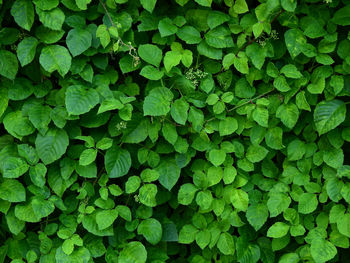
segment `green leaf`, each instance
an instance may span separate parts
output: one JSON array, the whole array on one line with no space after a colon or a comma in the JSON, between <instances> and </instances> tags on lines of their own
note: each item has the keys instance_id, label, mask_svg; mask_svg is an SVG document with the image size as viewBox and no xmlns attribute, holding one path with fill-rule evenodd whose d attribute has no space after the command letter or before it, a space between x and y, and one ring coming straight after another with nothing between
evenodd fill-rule
<instances>
[{"instance_id":1,"label":"green leaf","mask_svg":"<svg viewBox=\"0 0 350 263\"><path fill-rule=\"evenodd\" d=\"M33 125L40 133L45 134L48 129L48 126L51 120L50 116L51 110L51 108L47 106L43 106L39 104L37 105L32 105L28 112L29 118L29 119Z\"/></svg>"},{"instance_id":2,"label":"green leaf","mask_svg":"<svg viewBox=\"0 0 350 263\"><path fill-rule=\"evenodd\" d=\"M125 191L128 195L129 194L136 192L140 186L141 182L141 181L140 177L136 176L130 176L126 182L125 185Z\"/></svg>"},{"instance_id":3,"label":"green leaf","mask_svg":"<svg viewBox=\"0 0 350 263\"><path fill-rule=\"evenodd\" d=\"M212 0L195 0L199 5L207 7L211 7Z\"/></svg>"},{"instance_id":4,"label":"green leaf","mask_svg":"<svg viewBox=\"0 0 350 263\"><path fill-rule=\"evenodd\" d=\"M304 193L299 196L299 200L298 209L299 213L304 214L309 214L316 210L318 205L317 195L310 193Z\"/></svg>"},{"instance_id":5,"label":"green leaf","mask_svg":"<svg viewBox=\"0 0 350 263\"><path fill-rule=\"evenodd\" d=\"M253 118L260 126L268 128L268 124L269 114L267 109L263 107L259 107L259 105L253 112L252 118L253 116Z\"/></svg>"},{"instance_id":6,"label":"green leaf","mask_svg":"<svg viewBox=\"0 0 350 263\"><path fill-rule=\"evenodd\" d=\"M281 5L283 8L285 10L289 12L294 12L295 8L296 10L297 5L297 1L295 0L281 0Z\"/></svg>"},{"instance_id":7,"label":"green leaf","mask_svg":"<svg viewBox=\"0 0 350 263\"><path fill-rule=\"evenodd\" d=\"M288 144L287 151L288 160L293 161L299 160L302 159L306 151L306 148L305 143L298 139L295 139Z\"/></svg>"},{"instance_id":8,"label":"green leaf","mask_svg":"<svg viewBox=\"0 0 350 263\"><path fill-rule=\"evenodd\" d=\"M140 72L140 75L150 80L159 80L164 76L164 72L162 71L160 71L156 68L150 65L146 65L145 68L144 66Z\"/></svg>"},{"instance_id":9,"label":"green leaf","mask_svg":"<svg viewBox=\"0 0 350 263\"><path fill-rule=\"evenodd\" d=\"M14 179L4 179L2 183L0 185L0 198L4 200L6 200L12 203L26 201L26 192L24 186L18 181Z\"/></svg>"},{"instance_id":10,"label":"green leaf","mask_svg":"<svg viewBox=\"0 0 350 263\"><path fill-rule=\"evenodd\" d=\"M171 107L171 115L172 117L175 121L176 122L182 125L185 125L186 122L188 117L189 104L187 102L184 98L179 99L175 100Z\"/></svg>"},{"instance_id":11,"label":"green leaf","mask_svg":"<svg viewBox=\"0 0 350 263\"><path fill-rule=\"evenodd\" d=\"M196 202L202 210L206 210L210 208L213 202L213 197L210 191L208 190L204 190L206 191L200 191L196 196Z\"/></svg>"},{"instance_id":12,"label":"green leaf","mask_svg":"<svg viewBox=\"0 0 350 263\"><path fill-rule=\"evenodd\" d=\"M218 166L219 166L224 163L224 162L226 158L226 152L222 150L216 149L212 149L209 153L209 160L213 165Z\"/></svg>"},{"instance_id":13,"label":"green leaf","mask_svg":"<svg viewBox=\"0 0 350 263\"><path fill-rule=\"evenodd\" d=\"M15 137L21 140L23 136L26 136L32 134L35 130L28 118L29 117L24 117L21 111L17 111L15 112L11 112L6 115L3 120L3 122L4 126L8 133Z\"/></svg>"},{"instance_id":14,"label":"green leaf","mask_svg":"<svg viewBox=\"0 0 350 263\"><path fill-rule=\"evenodd\" d=\"M142 186L141 187L139 190L139 199L141 203L149 207L155 207L157 204L156 200L156 196L158 191L157 186L154 184L146 184Z\"/></svg>"},{"instance_id":15,"label":"green leaf","mask_svg":"<svg viewBox=\"0 0 350 263\"><path fill-rule=\"evenodd\" d=\"M329 150L325 151L323 155L323 159L325 163L333 168L337 169L342 167L343 166L344 158L344 154L342 149L332 149L334 150Z\"/></svg>"},{"instance_id":16,"label":"green leaf","mask_svg":"<svg viewBox=\"0 0 350 263\"><path fill-rule=\"evenodd\" d=\"M91 256L89 251L87 248L83 247L77 248L69 255L63 252L62 247L58 247L56 250L56 253L54 254L54 258L50 259L58 263L63 263L76 262L87 263L91 260Z\"/></svg>"},{"instance_id":17,"label":"green leaf","mask_svg":"<svg viewBox=\"0 0 350 263\"><path fill-rule=\"evenodd\" d=\"M63 11L59 8L55 8L51 10L47 11L42 10L37 8L36 11L39 17L39 19L45 27L49 28L49 29L58 31L62 29L62 26L65 20L65 15Z\"/></svg>"},{"instance_id":18,"label":"green leaf","mask_svg":"<svg viewBox=\"0 0 350 263\"><path fill-rule=\"evenodd\" d=\"M246 215L248 221L254 228L257 231L262 227L268 218L268 209L266 205L261 203L262 204L254 204L248 207Z\"/></svg>"},{"instance_id":19,"label":"green leaf","mask_svg":"<svg viewBox=\"0 0 350 263\"><path fill-rule=\"evenodd\" d=\"M203 249L209 244L211 239L211 235L210 230L206 229L199 232L196 236L196 242L201 249Z\"/></svg>"},{"instance_id":20,"label":"green leaf","mask_svg":"<svg viewBox=\"0 0 350 263\"><path fill-rule=\"evenodd\" d=\"M159 179L160 184L168 190L170 191L174 186L178 180L179 179L181 170L174 160L163 160L156 168L155 170L159 173Z\"/></svg>"},{"instance_id":21,"label":"green leaf","mask_svg":"<svg viewBox=\"0 0 350 263\"><path fill-rule=\"evenodd\" d=\"M37 216L35 214L31 203L28 203L24 204L19 204L15 206L15 215L18 219L26 222L35 223L40 221L40 218Z\"/></svg>"},{"instance_id":22,"label":"green leaf","mask_svg":"<svg viewBox=\"0 0 350 263\"><path fill-rule=\"evenodd\" d=\"M42 49L39 60L41 65L47 72L51 73L57 70L59 74L63 77L67 74L71 66L71 62L72 60L70 55L67 49L64 47L57 45L50 45L52 46L47 46Z\"/></svg>"},{"instance_id":23,"label":"green leaf","mask_svg":"<svg viewBox=\"0 0 350 263\"><path fill-rule=\"evenodd\" d=\"M197 232L198 234L198 229L193 226L194 225L186 224L188 225L184 225L180 231L179 236L179 243L184 244L188 244L192 243L195 239Z\"/></svg>"},{"instance_id":24,"label":"green leaf","mask_svg":"<svg viewBox=\"0 0 350 263\"><path fill-rule=\"evenodd\" d=\"M102 210L97 212L96 215L96 222L99 230L103 230L106 229L112 225L115 221L118 216L118 211L114 209L110 209L112 210Z\"/></svg>"},{"instance_id":25,"label":"green leaf","mask_svg":"<svg viewBox=\"0 0 350 263\"><path fill-rule=\"evenodd\" d=\"M148 96L146 96L144 101L143 108L144 116L148 115L151 116L159 116L166 115L170 110L170 102L171 102L173 98L173 94L172 93L169 89L163 87L159 87L151 90Z\"/></svg>"},{"instance_id":26,"label":"green leaf","mask_svg":"<svg viewBox=\"0 0 350 263\"><path fill-rule=\"evenodd\" d=\"M96 236L113 236L113 228L112 226L105 228L107 229L99 230L96 220L96 212L91 213L93 214L85 214L83 218L82 219L82 224L85 229L89 232ZM120 214L119 210L118 213Z\"/></svg>"},{"instance_id":27,"label":"green leaf","mask_svg":"<svg viewBox=\"0 0 350 263\"><path fill-rule=\"evenodd\" d=\"M289 52L292 57L293 58L299 55L304 49L307 42L306 39L303 34L299 29L290 29L286 31L284 35L285 41L285 43Z\"/></svg>"},{"instance_id":28,"label":"green leaf","mask_svg":"<svg viewBox=\"0 0 350 263\"><path fill-rule=\"evenodd\" d=\"M332 259L336 256L337 252L337 250L335 246L330 242L321 238L315 238L311 243L310 250L312 258L317 262L326 262Z\"/></svg>"},{"instance_id":29,"label":"green leaf","mask_svg":"<svg viewBox=\"0 0 350 263\"><path fill-rule=\"evenodd\" d=\"M148 218L150 219L143 220L139 225L137 229L137 233L144 236L147 241L153 245L155 245L160 242L163 233L162 226L159 221L153 218Z\"/></svg>"},{"instance_id":30,"label":"green leaf","mask_svg":"<svg viewBox=\"0 0 350 263\"><path fill-rule=\"evenodd\" d=\"M192 184L188 183L181 186L178 193L178 202L183 205L187 205L191 204L197 191L198 191L198 188Z\"/></svg>"},{"instance_id":31,"label":"green leaf","mask_svg":"<svg viewBox=\"0 0 350 263\"><path fill-rule=\"evenodd\" d=\"M99 25L96 31L96 37L100 39L101 44L103 48L106 48L108 44L109 44L111 40L109 31L108 30L106 25L102 24L103 25Z\"/></svg>"},{"instance_id":32,"label":"green leaf","mask_svg":"<svg viewBox=\"0 0 350 263\"><path fill-rule=\"evenodd\" d=\"M33 2L35 5L37 7L43 10L50 10L58 6L59 2L59 0L33 0Z\"/></svg>"},{"instance_id":33,"label":"green leaf","mask_svg":"<svg viewBox=\"0 0 350 263\"><path fill-rule=\"evenodd\" d=\"M112 147L113 143L113 140L110 138L104 137L106 138L103 138L99 141L96 143L96 148L102 150L106 150Z\"/></svg>"},{"instance_id":34,"label":"green leaf","mask_svg":"<svg viewBox=\"0 0 350 263\"><path fill-rule=\"evenodd\" d=\"M210 12L207 19L208 26L212 29L230 20L230 16L222 12L216 11Z\"/></svg>"},{"instance_id":35,"label":"green leaf","mask_svg":"<svg viewBox=\"0 0 350 263\"><path fill-rule=\"evenodd\" d=\"M81 154L79 160L79 165L86 166L90 164L95 161L97 154L97 150L95 149L85 149Z\"/></svg>"},{"instance_id":36,"label":"green leaf","mask_svg":"<svg viewBox=\"0 0 350 263\"><path fill-rule=\"evenodd\" d=\"M148 12L152 13L155 7L157 0L140 0L140 2L144 9L146 9Z\"/></svg>"},{"instance_id":37,"label":"green leaf","mask_svg":"<svg viewBox=\"0 0 350 263\"><path fill-rule=\"evenodd\" d=\"M285 75L285 76L289 78L298 79L302 77L303 76L298 70L295 65L291 64L287 64L281 68L280 73Z\"/></svg>"},{"instance_id":38,"label":"green leaf","mask_svg":"<svg viewBox=\"0 0 350 263\"><path fill-rule=\"evenodd\" d=\"M296 104L298 108L302 110L311 111L310 105L309 104L305 96L305 91L303 91L299 92L296 96Z\"/></svg>"},{"instance_id":39,"label":"green leaf","mask_svg":"<svg viewBox=\"0 0 350 263\"><path fill-rule=\"evenodd\" d=\"M75 0L76 3L79 9L84 10L88 9L87 8L87 6L90 2L91 3L92 0Z\"/></svg>"},{"instance_id":40,"label":"green leaf","mask_svg":"<svg viewBox=\"0 0 350 263\"><path fill-rule=\"evenodd\" d=\"M253 64L257 69L261 69L264 64L266 55L265 52L266 51L262 49L261 46L255 43L254 43L246 47L246 53L247 57L251 60Z\"/></svg>"},{"instance_id":41,"label":"green leaf","mask_svg":"<svg viewBox=\"0 0 350 263\"><path fill-rule=\"evenodd\" d=\"M334 14L332 19L331 19L333 23L338 24L336 25L346 26L350 25L350 6L348 5L347 5L342 8L338 9Z\"/></svg>"},{"instance_id":42,"label":"green leaf","mask_svg":"<svg viewBox=\"0 0 350 263\"><path fill-rule=\"evenodd\" d=\"M98 110L97 114L100 114L105 112L110 111L117 109L119 110L125 107L124 106L118 99L110 98L112 99L107 99L102 102Z\"/></svg>"},{"instance_id":43,"label":"green leaf","mask_svg":"<svg viewBox=\"0 0 350 263\"><path fill-rule=\"evenodd\" d=\"M30 169L29 173L31 180L33 183L33 184L38 186L42 188L45 184L46 181L45 178L47 171L47 169L45 165L41 163L39 163L34 166L31 166Z\"/></svg>"},{"instance_id":44,"label":"green leaf","mask_svg":"<svg viewBox=\"0 0 350 263\"><path fill-rule=\"evenodd\" d=\"M119 263L145 263L147 259L147 252L144 246L140 242L136 241L134 241L127 243L127 244L122 250L119 255L118 260Z\"/></svg>"},{"instance_id":45,"label":"green leaf","mask_svg":"<svg viewBox=\"0 0 350 263\"><path fill-rule=\"evenodd\" d=\"M97 91L93 89L89 88L85 88L84 86L80 85L74 85L68 87L65 94L65 102L67 110L68 113L74 115L80 115L88 112L99 103L99 96Z\"/></svg>"},{"instance_id":46,"label":"green leaf","mask_svg":"<svg viewBox=\"0 0 350 263\"><path fill-rule=\"evenodd\" d=\"M118 178L123 176L127 174L131 166L131 158L130 154L127 150L117 147L111 147L106 153L104 158L105 166L107 172L110 178Z\"/></svg>"},{"instance_id":47,"label":"green leaf","mask_svg":"<svg viewBox=\"0 0 350 263\"><path fill-rule=\"evenodd\" d=\"M34 213L37 218L42 218L46 217L52 213L55 209L54 203L48 200L44 200L43 198L39 197L34 197L31 201L32 208Z\"/></svg>"},{"instance_id":48,"label":"green leaf","mask_svg":"<svg viewBox=\"0 0 350 263\"><path fill-rule=\"evenodd\" d=\"M25 226L25 222L22 221L16 218L14 214L14 210L11 210L6 216L6 222L9 229L14 235L18 235L23 229Z\"/></svg>"},{"instance_id":49,"label":"green leaf","mask_svg":"<svg viewBox=\"0 0 350 263\"><path fill-rule=\"evenodd\" d=\"M171 19L167 18L163 18L165 19L160 20L158 26L158 27L161 37L166 37L172 35L176 33L178 29L173 23Z\"/></svg>"},{"instance_id":50,"label":"green leaf","mask_svg":"<svg viewBox=\"0 0 350 263\"><path fill-rule=\"evenodd\" d=\"M289 104L283 104L279 106L276 113L276 117L278 117L287 128L292 129L296 124L299 118L299 111L296 105L292 103L287 103Z\"/></svg>"},{"instance_id":51,"label":"green leaf","mask_svg":"<svg viewBox=\"0 0 350 263\"><path fill-rule=\"evenodd\" d=\"M235 3L233 7L233 9L237 14L241 14L245 13L249 11L248 6L245 0L238 0L236 1L235 2Z\"/></svg>"},{"instance_id":52,"label":"green leaf","mask_svg":"<svg viewBox=\"0 0 350 263\"><path fill-rule=\"evenodd\" d=\"M28 164L22 159L21 158L13 157L6 157L0 164L0 170L4 178L17 178L21 176L27 172L29 168Z\"/></svg>"},{"instance_id":53,"label":"green leaf","mask_svg":"<svg viewBox=\"0 0 350 263\"><path fill-rule=\"evenodd\" d=\"M176 51L169 51L165 54L163 64L164 62L164 66L167 72L169 72L171 69L179 64L182 58L182 54L180 52Z\"/></svg>"},{"instance_id":54,"label":"green leaf","mask_svg":"<svg viewBox=\"0 0 350 263\"><path fill-rule=\"evenodd\" d=\"M147 168L141 172L141 175L140 175L143 182L152 182L158 180L159 176L159 174L156 170L152 170L152 169Z\"/></svg>"},{"instance_id":55,"label":"green leaf","mask_svg":"<svg viewBox=\"0 0 350 263\"><path fill-rule=\"evenodd\" d=\"M246 54L243 52L239 52L238 55L233 57L233 62L234 66L237 70L238 71L243 74L248 74L249 72L248 64L248 60Z\"/></svg>"},{"instance_id":56,"label":"green leaf","mask_svg":"<svg viewBox=\"0 0 350 263\"><path fill-rule=\"evenodd\" d=\"M29 0L16 0L12 6L11 9L11 14L14 18L15 22L21 27L27 30L29 32L34 22L34 8L32 2Z\"/></svg>"},{"instance_id":57,"label":"green leaf","mask_svg":"<svg viewBox=\"0 0 350 263\"><path fill-rule=\"evenodd\" d=\"M276 238L280 238L285 236L288 233L290 226L282 222L276 222L268 229L267 234L268 237Z\"/></svg>"},{"instance_id":58,"label":"green leaf","mask_svg":"<svg viewBox=\"0 0 350 263\"><path fill-rule=\"evenodd\" d=\"M9 79L14 80L17 74L18 70L18 64L17 57L12 53L8 51L4 50L0 50L0 75L1 75Z\"/></svg>"},{"instance_id":59,"label":"green leaf","mask_svg":"<svg viewBox=\"0 0 350 263\"><path fill-rule=\"evenodd\" d=\"M250 145L247 150L246 157L250 162L254 163L262 161L265 158L269 151L265 148L263 146L257 145Z\"/></svg>"},{"instance_id":60,"label":"green leaf","mask_svg":"<svg viewBox=\"0 0 350 263\"><path fill-rule=\"evenodd\" d=\"M159 67L160 63L162 59L162 50L156 46L151 44L145 44L139 46L138 51L139 56L145 61L157 67Z\"/></svg>"},{"instance_id":61,"label":"green leaf","mask_svg":"<svg viewBox=\"0 0 350 263\"><path fill-rule=\"evenodd\" d=\"M219 238L217 242L217 247L222 254L227 255L233 255L235 251L235 247L233 237L229 233L225 232L223 233L221 233Z\"/></svg>"},{"instance_id":62,"label":"green leaf","mask_svg":"<svg viewBox=\"0 0 350 263\"><path fill-rule=\"evenodd\" d=\"M201 42L202 40L200 33L195 27L189 26L184 26L177 31L176 35L187 44L197 44Z\"/></svg>"},{"instance_id":63,"label":"green leaf","mask_svg":"<svg viewBox=\"0 0 350 263\"><path fill-rule=\"evenodd\" d=\"M320 135L324 134L332 130L338 126L345 120L346 114L346 107L344 102L339 100L332 100L330 101L323 101L318 104L317 105L314 112L314 120L316 127L316 129Z\"/></svg>"},{"instance_id":64,"label":"green leaf","mask_svg":"<svg viewBox=\"0 0 350 263\"><path fill-rule=\"evenodd\" d=\"M49 164L61 158L66 151L69 144L69 139L67 134L65 130L54 129L50 129L45 135L38 134L36 138L35 143L36 149L40 158L45 165Z\"/></svg>"},{"instance_id":65,"label":"green leaf","mask_svg":"<svg viewBox=\"0 0 350 263\"><path fill-rule=\"evenodd\" d=\"M239 211L247 211L248 207L249 198L247 193L241 189L233 189L232 194L230 197L230 200L233 206Z\"/></svg>"},{"instance_id":66,"label":"green leaf","mask_svg":"<svg viewBox=\"0 0 350 263\"><path fill-rule=\"evenodd\" d=\"M220 136L223 136L230 135L235 132L238 128L238 123L236 119L231 117L226 117L225 119L220 121L219 124L219 130Z\"/></svg>"},{"instance_id":67,"label":"green leaf","mask_svg":"<svg viewBox=\"0 0 350 263\"><path fill-rule=\"evenodd\" d=\"M345 236L348 237L350 237L350 214L348 213L343 214L343 215L339 213L339 215L337 215L337 227L340 233Z\"/></svg>"},{"instance_id":68,"label":"green leaf","mask_svg":"<svg viewBox=\"0 0 350 263\"><path fill-rule=\"evenodd\" d=\"M176 142L178 138L178 133L177 135L176 127L173 125L169 123L164 123L162 128L162 132L164 139L168 141L170 144L174 145Z\"/></svg>"},{"instance_id":69,"label":"green leaf","mask_svg":"<svg viewBox=\"0 0 350 263\"><path fill-rule=\"evenodd\" d=\"M270 214L270 217L275 217L277 216L286 210L289 206L291 202L291 199L287 194L283 193L279 193L271 192L269 196L269 198L267 202L267 206Z\"/></svg>"},{"instance_id":70,"label":"green leaf","mask_svg":"<svg viewBox=\"0 0 350 263\"><path fill-rule=\"evenodd\" d=\"M282 92L286 92L290 90L291 90L291 89L285 77L281 75L278 76L278 77L274 79L273 84L273 85L277 90Z\"/></svg>"},{"instance_id":71,"label":"green leaf","mask_svg":"<svg viewBox=\"0 0 350 263\"><path fill-rule=\"evenodd\" d=\"M32 62L34 58L36 52L36 48L38 44L39 43L37 39L33 37L25 37L18 45L17 50L17 54L18 60L19 60L22 67Z\"/></svg>"},{"instance_id":72,"label":"green leaf","mask_svg":"<svg viewBox=\"0 0 350 263\"><path fill-rule=\"evenodd\" d=\"M203 41L197 46L197 50L200 55L203 55L207 57L212 59L219 60L222 58L222 50L217 48L212 47L207 44L206 41Z\"/></svg>"},{"instance_id":73,"label":"green leaf","mask_svg":"<svg viewBox=\"0 0 350 263\"><path fill-rule=\"evenodd\" d=\"M79 55L86 51L91 46L92 42L92 37L91 33L87 30L82 29L78 28L74 28L68 32L66 39L66 42L69 50L73 56L74 57ZM96 35L97 37L97 33L96 31Z\"/></svg>"}]
</instances>

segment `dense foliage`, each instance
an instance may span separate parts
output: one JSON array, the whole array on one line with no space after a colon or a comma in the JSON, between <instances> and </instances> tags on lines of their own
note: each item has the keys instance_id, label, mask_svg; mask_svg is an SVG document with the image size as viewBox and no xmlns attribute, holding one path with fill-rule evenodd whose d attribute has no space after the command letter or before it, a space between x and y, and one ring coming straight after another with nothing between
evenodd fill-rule
<instances>
[{"instance_id":1,"label":"dense foliage","mask_svg":"<svg viewBox=\"0 0 350 263\"><path fill-rule=\"evenodd\" d=\"M82 263L93 262L122 263L150 263L179 262L202 263L345 262L349 262L350 214L350 166L346 165L350 148L350 118L346 115L350 93L350 0L344 0L235 0L0 0L0 248L0 262Z\"/></svg>"}]
</instances>

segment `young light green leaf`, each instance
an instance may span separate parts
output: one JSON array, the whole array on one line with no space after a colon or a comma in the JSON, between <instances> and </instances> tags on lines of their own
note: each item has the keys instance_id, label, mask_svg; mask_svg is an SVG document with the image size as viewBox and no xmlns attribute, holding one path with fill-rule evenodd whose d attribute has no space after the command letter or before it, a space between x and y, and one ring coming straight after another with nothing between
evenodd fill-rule
<instances>
[{"instance_id":1,"label":"young light green leaf","mask_svg":"<svg viewBox=\"0 0 350 263\"><path fill-rule=\"evenodd\" d=\"M288 233L290 226L282 222L276 222L268 229L267 234L268 237L276 238L280 238L284 236Z\"/></svg>"},{"instance_id":2,"label":"young light green leaf","mask_svg":"<svg viewBox=\"0 0 350 263\"><path fill-rule=\"evenodd\" d=\"M141 187L139 190L139 199L141 203L149 207L155 207L157 204L156 200L156 196L158 191L157 186L154 184L146 184L142 186Z\"/></svg>"},{"instance_id":3,"label":"young light green leaf","mask_svg":"<svg viewBox=\"0 0 350 263\"><path fill-rule=\"evenodd\" d=\"M150 219L143 220L139 225L137 229L137 233L144 236L147 241L153 245L155 245L160 242L163 233L162 226L159 221L153 218L148 218Z\"/></svg>"},{"instance_id":4,"label":"young light green leaf","mask_svg":"<svg viewBox=\"0 0 350 263\"><path fill-rule=\"evenodd\" d=\"M151 44L145 44L139 46L138 51L139 56L145 61L157 67L159 67L160 63L162 59L162 50L156 46Z\"/></svg>"},{"instance_id":5,"label":"young light green leaf","mask_svg":"<svg viewBox=\"0 0 350 263\"><path fill-rule=\"evenodd\" d=\"M147 251L141 242L136 241L132 241L132 242L127 243L125 247L122 250L119 255L118 260L119 263L145 263L147 259Z\"/></svg>"},{"instance_id":6,"label":"young light green leaf","mask_svg":"<svg viewBox=\"0 0 350 263\"><path fill-rule=\"evenodd\" d=\"M144 9L146 9L148 12L152 13L155 7L157 0L140 0L140 2Z\"/></svg>"}]
</instances>

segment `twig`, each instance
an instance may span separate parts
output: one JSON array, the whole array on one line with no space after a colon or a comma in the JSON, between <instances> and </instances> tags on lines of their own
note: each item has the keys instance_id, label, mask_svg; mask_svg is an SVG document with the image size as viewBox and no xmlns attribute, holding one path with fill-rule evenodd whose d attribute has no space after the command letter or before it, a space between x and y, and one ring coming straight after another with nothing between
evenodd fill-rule
<instances>
[{"instance_id":1,"label":"twig","mask_svg":"<svg viewBox=\"0 0 350 263\"><path fill-rule=\"evenodd\" d=\"M249 42L244 45L236 52L235 56L237 57L238 53L242 51L248 47L250 45L256 41L256 39L254 36ZM284 12L283 8L282 10L280 10L276 16L271 20L270 24L271 24Z\"/></svg>"},{"instance_id":2,"label":"twig","mask_svg":"<svg viewBox=\"0 0 350 263\"><path fill-rule=\"evenodd\" d=\"M251 103L256 100L260 98L264 97L276 89L272 89L272 90L266 92L252 99L251 99L244 103L237 105L234 107L228 110L228 112L230 112L250 103Z\"/></svg>"},{"instance_id":3,"label":"twig","mask_svg":"<svg viewBox=\"0 0 350 263\"><path fill-rule=\"evenodd\" d=\"M272 90L266 92L256 97L236 106L226 111L229 112L230 112L239 108L243 106L253 102L254 101L267 95L276 89L272 89ZM207 123L211 121L216 119L216 117L213 117L207 120L205 120L205 123Z\"/></svg>"},{"instance_id":4,"label":"twig","mask_svg":"<svg viewBox=\"0 0 350 263\"><path fill-rule=\"evenodd\" d=\"M138 55L136 48L132 46L130 42L127 45L119 36L118 38L118 43L122 45L123 46L127 47L129 50L129 55L133 57L134 63L133 63L135 67L139 64L140 60L139 56ZM112 26L113 27L117 28L112 19L105 4L101 1L103 0L99 0L100 3L105 11L108 18L109 19Z\"/></svg>"}]
</instances>

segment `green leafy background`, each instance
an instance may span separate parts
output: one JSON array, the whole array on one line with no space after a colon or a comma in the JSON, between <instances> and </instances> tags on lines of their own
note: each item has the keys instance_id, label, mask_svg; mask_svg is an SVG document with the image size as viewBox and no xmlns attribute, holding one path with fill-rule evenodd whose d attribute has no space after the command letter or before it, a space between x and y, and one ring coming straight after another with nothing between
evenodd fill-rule
<instances>
[{"instance_id":1,"label":"green leafy background","mask_svg":"<svg viewBox=\"0 0 350 263\"><path fill-rule=\"evenodd\" d=\"M176 262L205 263L247 263L348 262L350 230L350 169L348 156L350 147L350 119L347 114L350 92L350 0L344 0L73 0L0 0L0 262L81 263L96 262L119 263L153 263Z\"/></svg>"}]
</instances>

